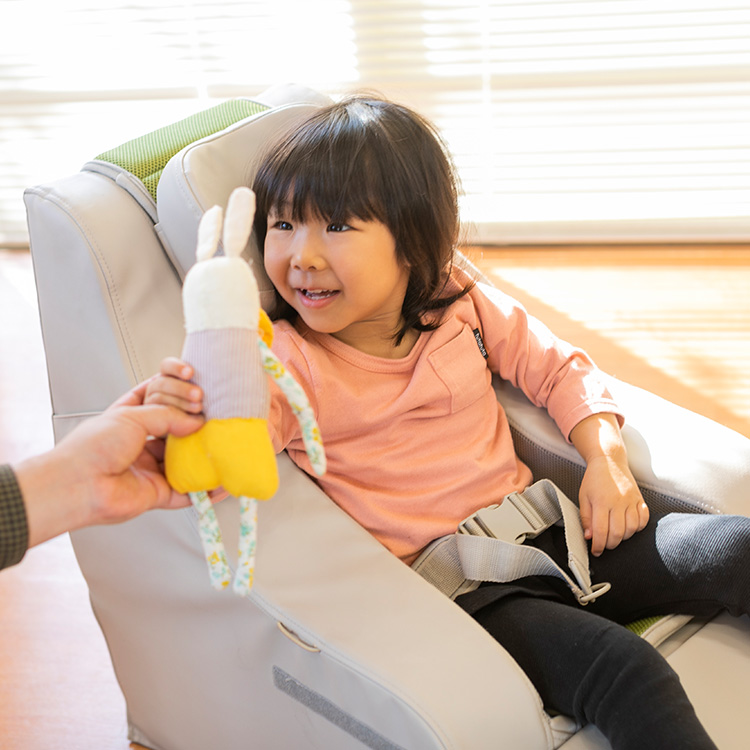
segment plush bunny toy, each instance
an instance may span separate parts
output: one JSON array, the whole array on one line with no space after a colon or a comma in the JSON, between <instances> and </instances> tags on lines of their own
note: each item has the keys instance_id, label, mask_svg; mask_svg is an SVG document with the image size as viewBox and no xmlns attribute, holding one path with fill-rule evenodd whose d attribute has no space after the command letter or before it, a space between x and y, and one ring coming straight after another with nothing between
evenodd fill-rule
<instances>
[{"instance_id":1,"label":"plush bunny toy","mask_svg":"<svg viewBox=\"0 0 750 750\"><path fill-rule=\"evenodd\" d=\"M278 487L276 459L267 428L270 394L266 373L275 379L300 422L307 453L314 471L321 476L325 471L325 457L317 424L305 394L270 350L273 331L270 321L260 306L257 283L248 263L241 256L250 234L255 208L255 195L247 188L237 188L230 197L222 229L223 210L218 205L204 213L199 226L195 265L188 272L183 287L183 304L187 336L181 357L194 368L194 382L203 389L205 423L200 430L184 438L168 436L165 457L165 472L170 485L180 492L188 493L199 514L199 528L213 586L221 590L232 579L215 512L207 493L220 486L239 499L241 516L239 560L233 587L238 595L248 595L253 583L257 517L256 501L272 498ZM224 257L214 257L222 234Z\"/></svg>"}]
</instances>

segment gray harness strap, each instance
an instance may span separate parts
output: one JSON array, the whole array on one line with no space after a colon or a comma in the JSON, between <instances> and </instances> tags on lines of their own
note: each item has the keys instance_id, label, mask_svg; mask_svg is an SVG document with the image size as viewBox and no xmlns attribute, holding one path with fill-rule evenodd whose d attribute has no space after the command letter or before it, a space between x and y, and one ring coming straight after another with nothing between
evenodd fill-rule
<instances>
[{"instance_id":1,"label":"gray harness strap","mask_svg":"<svg viewBox=\"0 0 750 750\"><path fill-rule=\"evenodd\" d=\"M588 552L577 506L549 480L541 480L520 493L510 493L500 504L481 509L460 524L457 533L440 538L428 546L412 566L415 571L452 599L476 588L481 581L508 582L530 575L546 575L561 578L572 590L580 604L584 606L610 589L610 583L592 584L588 564ZM554 524L564 525L568 555L567 563L573 578L545 552L522 544L528 538L534 538Z\"/></svg>"}]
</instances>

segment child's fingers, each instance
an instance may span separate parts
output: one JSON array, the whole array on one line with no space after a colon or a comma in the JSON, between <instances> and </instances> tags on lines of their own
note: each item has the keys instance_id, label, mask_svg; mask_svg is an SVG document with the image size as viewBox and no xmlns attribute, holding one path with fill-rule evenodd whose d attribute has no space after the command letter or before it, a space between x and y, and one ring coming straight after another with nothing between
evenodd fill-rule
<instances>
[{"instance_id":1,"label":"child's fingers","mask_svg":"<svg viewBox=\"0 0 750 750\"><path fill-rule=\"evenodd\" d=\"M591 528L591 554L598 558L614 539L610 533L610 514L608 509L595 509L593 514Z\"/></svg>"},{"instance_id":2,"label":"child's fingers","mask_svg":"<svg viewBox=\"0 0 750 750\"><path fill-rule=\"evenodd\" d=\"M216 503L221 501L225 499L230 496L228 491L221 486L208 492L208 496L212 503Z\"/></svg>"},{"instance_id":3,"label":"child's fingers","mask_svg":"<svg viewBox=\"0 0 750 750\"><path fill-rule=\"evenodd\" d=\"M157 375L149 382L145 399L146 402L154 402L160 398L170 397L192 401L200 400L202 396L202 392L199 386L189 382L181 380L173 376L167 376Z\"/></svg>"},{"instance_id":4,"label":"child's fingers","mask_svg":"<svg viewBox=\"0 0 750 750\"><path fill-rule=\"evenodd\" d=\"M619 545L627 536L627 515L624 509L617 508L612 508L609 514L609 524L605 546L606 549L613 549Z\"/></svg>"},{"instance_id":5,"label":"child's fingers","mask_svg":"<svg viewBox=\"0 0 750 750\"><path fill-rule=\"evenodd\" d=\"M637 500L626 508L626 530L624 535L624 539L629 539L636 533L643 530L647 524L650 516L648 507L639 494Z\"/></svg>"},{"instance_id":6,"label":"child's fingers","mask_svg":"<svg viewBox=\"0 0 750 750\"><path fill-rule=\"evenodd\" d=\"M189 380L194 374L193 368L188 364L176 357L166 357L160 364L160 375L169 376L183 380Z\"/></svg>"},{"instance_id":7,"label":"child's fingers","mask_svg":"<svg viewBox=\"0 0 750 750\"><path fill-rule=\"evenodd\" d=\"M637 505L629 505L625 511L625 519L623 539L629 539L642 528Z\"/></svg>"},{"instance_id":8,"label":"child's fingers","mask_svg":"<svg viewBox=\"0 0 750 750\"><path fill-rule=\"evenodd\" d=\"M174 406L190 413L201 413L203 406L202 400L203 396L202 391L197 385L177 379L176 377L159 375L152 379L148 386L145 403L149 403Z\"/></svg>"},{"instance_id":9,"label":"child's fingers","mask_svg":"<svg viewBox=\"0 0 750 750\"><path fill-rule=\"evenodd\" d=\"M606 520L604 508L602 511L602 517L595 531L592 541L592 554L597 557L606 549L611 550L616 548L624 540L628 539L639 530L639 519L636 507L632 505L622 507L612 507L606 513Z\"/></svg>"},{"instance_id":10,"label":"child's fingers","mask_svg":"<svg viewBox=\"0 0 750 750\"><path fill-rule=\"evenodd\" d=\"M592 528L591 521L592 511L591 504L583 497L579 497L579 507L582 527L583 527L585 539L590 540L592 537Z\"/></svg>"},{"instance_id":11,"label":"child's fingers","mask_svg":"<svg viewBox=\"0 0 750 750\"><path fill-rule=\"evenodd\" d=\"M650 519L650 512L646 502L642 500L637 506L637 510L639 519L639 523L637 531L640 531L644 529L648 523Z\"/></svg>"},{"instance_id":12,"label":"child's fingers","mask_svg":"<svg viewBox=\"0 0 750 750\"><path fill-rule=\"evenodd\" d=\"M612 506L608 503L600 500L596 502L587 494L579 500L585 538L591 541L591 554L596 557L600 556L605 549L611 549L617 546L622 539L625 528L625 518L623 510Z\"/></svg>"},{"instance_id":13,"label":"child's fingers","mask_svg":"<svg viewBox=\"0 0 750 750\"><path fill-rule=\"evenodd\" d=\"M624 509L618 508L611 509L609 513L609 526L605 545L605 549L615 549L621 542L630 538L645 527L649 518L649 511L639 494L637 501L627 505Z\"/></svg>"},{"instance_id":14,"label":"child's fingers","mask_svg":"<svg viewBox=\"0 0 750 750\"><path fill-rule=\"evenodd\" d=\"M581 515L581 519L584 530L584 537L591 541L591 554L598 557L608 545L610 533L610 515L609 508L600 506L594 506L587 500L581 500L580 505Z\"/></svg>"},{"instance_id":15,"label":"child's fingers","mask_svg":"<svg viewBox=\"0 0 750 750\"><path fill-rule=\"evenodd\" d=\"M171 406L181 410L189 414L199 415L202 411L202 402L182 398L162 393L161 393L149 399L146 403L167 406Z\"/></svg>"}]
</instances>

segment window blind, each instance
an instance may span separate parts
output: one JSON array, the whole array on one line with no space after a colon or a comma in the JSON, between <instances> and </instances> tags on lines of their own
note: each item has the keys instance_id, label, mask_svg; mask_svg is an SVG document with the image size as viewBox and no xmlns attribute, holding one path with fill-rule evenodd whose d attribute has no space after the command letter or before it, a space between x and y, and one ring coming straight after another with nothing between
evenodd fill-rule
<instances>
[{"instance_id":1,"label":"window blind","mask_svg":"<svg viewBox=\"0 0 750 750\"><path fill-rule=\"evenodd\" d=\"M462 2L458 0L273 0L116 2L112 0L0 0L0 129L0 243L26 242L22 188L70 174L96 153L230 97L255 95L271 84L295 81L335 95L353 89L373 89L418 108L438 125L452 150L463 184L462 212L472 241L502 243L656 241L747 241L750 236L750 3L733 0L537 0Z\"/></svg>"}]
</instances>

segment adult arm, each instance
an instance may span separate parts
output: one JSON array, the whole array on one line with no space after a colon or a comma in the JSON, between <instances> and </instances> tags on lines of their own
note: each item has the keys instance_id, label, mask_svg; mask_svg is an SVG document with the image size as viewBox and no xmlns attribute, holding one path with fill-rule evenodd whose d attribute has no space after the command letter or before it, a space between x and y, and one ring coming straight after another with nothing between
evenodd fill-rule
<instances>
[{"instance_id":1,"label":"adult arm","mask_svg":"<svg viewBox=\"0 0 750 750\"><path fill-rule=\"evenodd\" d=\"M22 495L15 474L9 465L0 466L0 569L14 565L22 559L28 545L28 524Z\"/></svg>"}]
</instances>

